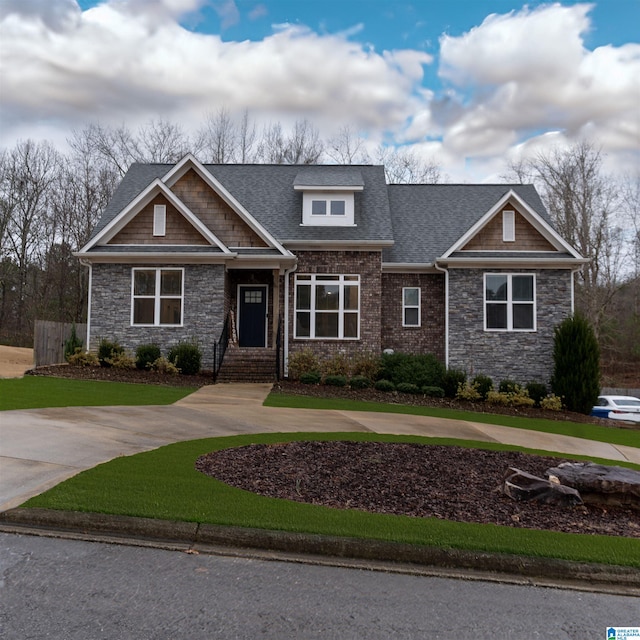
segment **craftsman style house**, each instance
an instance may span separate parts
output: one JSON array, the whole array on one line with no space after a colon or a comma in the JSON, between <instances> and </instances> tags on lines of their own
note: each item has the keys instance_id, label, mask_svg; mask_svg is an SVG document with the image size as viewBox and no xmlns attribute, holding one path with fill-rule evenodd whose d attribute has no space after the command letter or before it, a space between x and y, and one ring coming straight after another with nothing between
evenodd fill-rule
<instances>
[{"instance_id":1,"label":"craftsman style house","mask_svg":"<svg viewBox=\"0 0 640 640\"><path fill-rule=\"evenodd\" d=\"M127 173L89 241L76 255L90 268L88 343L94 349L102 337L117 341L132 352L139 344L156 343L165 351L180 340L196 340L202 350L204 368L220 368L221 379L244 354L242 369L247 376L264 361L273 380L277 360L285 376L290 355L307 348L322 355L379 352L433 353L449 367L517 381L548 381L552 370L553 327L573 311L573 275L585 261L552 227L538 194L531 185L386 185L383 166L202 165L190 154L174 165L134 164Z\"/></svg>"}]
</instances>

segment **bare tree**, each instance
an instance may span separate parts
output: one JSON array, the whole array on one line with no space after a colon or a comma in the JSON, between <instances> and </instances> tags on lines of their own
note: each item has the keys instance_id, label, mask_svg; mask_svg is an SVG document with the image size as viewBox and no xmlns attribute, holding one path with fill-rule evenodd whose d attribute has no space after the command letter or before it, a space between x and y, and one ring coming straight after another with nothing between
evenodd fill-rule
<instances>
[{"instance_id":1,"label":"bare tree","mask_svg":"<svg viewBox=\"0 0 640 640\"><path fill-rule=\"evenodd\" d=\"M255 162L256 158L255 144L256 142L256 129L255 125L251 120L249 116L248 110L245 109L237 129L238 133L237 156L236 161L242 164Z\"/></svg>"},{"instance_id":2,"label":"bare tree","mask_svg":"<svg viewBox=\"0 0 640 640\"><path fill-rule=\"evenodd\" d=\"M364 140L354 132L354 131L349 125L345 125L339 130L337 134L328 141L325 151L325 155L332 161L340 165L365 164L370 162L369 156L364 146Z\"/></svg>"},{"instance_id":3,"label":"bare tree","mask_svg":"<svg viewBox=\"0 0 640 640\"><path fill-rule=\"evenodd\" d=\"M432 159L424 160L415 151L405 148L392 148L382 145L378 148L377 161L384 165L387 182L391 184L436 184L441 182L442 176L439 165Z\"/></svg>"},{"instance_id":4,"label":"bare tree","mask_svg":"<svg viewBox=\"0 0 640 640\"><path fill-rule=\"evenodd\" d=\"M203 126L198 132L196 139L196 147L201 155L202 161L218 164L223 164L235 162L237 149L239 141L239 133L227 109L223 107L217 111L208 113Z\"/></svg>"},{"instance_id":5,"label":"bare tree","mask_svg":"<svg viewBox=\"0 0 640 640\"><path fill-rule=\"evenodd\" d=\"M291 133L288 137L283 131L280 123L271 124L266 127L258 147L258 157L263 162L273 164L313 164L318 162L323 153L324 145L320 138L318 130L307 120L297 120Z\"/></svg>"}]
</instances>

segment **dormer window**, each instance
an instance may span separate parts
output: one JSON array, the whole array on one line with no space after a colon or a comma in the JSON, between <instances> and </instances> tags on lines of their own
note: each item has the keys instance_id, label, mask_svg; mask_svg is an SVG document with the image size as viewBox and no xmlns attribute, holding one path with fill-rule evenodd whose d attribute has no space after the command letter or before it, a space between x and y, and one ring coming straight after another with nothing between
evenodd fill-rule
<instances>
[{"instance_id":1,"label":"dormer window","mask_svg":"<svg viewBox=\"0 0 640 640\"><path fill-rule=\"evenodd\" d=\"M319 200L312 200L311 205L311 212L312 216L324 216L328 215L335 216L344 216L346 213L346 203L345 199L323 199Z\"/></svg>"},{"instance_id":2,"label":"dormer window","mask_svg":"<svg viewBox=\"0 0 640 640\"><path fill-rule=\"evenodd\" d=\"M328 166L301 169L294 181L294 190L302 192L302 226L355 226L355 194L364 190L364 183L360 171L352 167L340 167Z\"/></svg>"}]
</instances>

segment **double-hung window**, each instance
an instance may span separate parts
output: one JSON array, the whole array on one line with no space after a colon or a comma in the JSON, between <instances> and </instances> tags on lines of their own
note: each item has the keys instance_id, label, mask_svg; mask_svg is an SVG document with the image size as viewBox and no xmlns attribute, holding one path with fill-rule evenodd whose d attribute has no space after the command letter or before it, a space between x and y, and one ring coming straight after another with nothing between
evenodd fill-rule
<instances>
[{"instance_id":1,"label":"double-hung window","mask_svg":"<svg viewBox=\"0 0 640 640\"><path fill-rule=\"evenodd\" d=\"M535 331L536 325L535 274L499 274L485 274L485 330L510 331Z\"/></svg>"},{"instance_id":2,"label":"double-hung window","mask_svg":"<svg viewBox=\"0 0 640 640\"><path fill-rule=\"evenodd\" d=\"M420 327L420 287L404 287L402 295L403 307L403 327Z\"/></svg>"},{"instance_id":3,"label":"double-hung window","mask_svg":"<svg viewBox=\"0 0 640 640\"><path fill-rule=\"evenodd\" d=\"M333 338L340 339L357 339L359 335L359 295L360 275L345 275L297 274L295 282L295 308L296 312L295 327L295 337L317 339Z\"/></svg>"},{"instance_id":4,"label":"double-hung window","mask_svg":"<svg viewBox=\"0 0 640 640\"><path fill-rule=\"evenodd\" d=\"M132 273L132 312L131 321L133 325L148 325L152 326L171 325L181 325L183 320L184 280L184 270L180 268L133 268Z\"/></svg>"}]
</instances>

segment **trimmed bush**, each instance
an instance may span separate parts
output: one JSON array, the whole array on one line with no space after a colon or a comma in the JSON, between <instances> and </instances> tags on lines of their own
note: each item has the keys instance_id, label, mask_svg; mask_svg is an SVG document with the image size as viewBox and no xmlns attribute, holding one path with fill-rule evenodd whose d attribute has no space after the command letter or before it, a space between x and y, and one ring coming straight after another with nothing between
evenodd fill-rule
<instances>
[{"instance_id":1,"label":"trimmed bush","mask_svg":"<svg viewBox=\"0 0 640 640\"><path fill-rule=\"evenodd\" d=\"M472 401L476 401L482 399L482 396L478 389L477 383L467 381L460 385L456 394L456 398L462 400Z\"/></svg>"},{"instance_id":2,"label":"trimmed bush","mask_svg":"<svg viewBox=\"0 0 640 640\"><path fill-rule=\"evenodd\" d=\"M587 320L579 314L567 318L555 328L553 357L554 361L554 370L551 382L551 386L554 394L562 398L565 406L571 411L589 414L596 402L600 391L600 356L598 343L593 329Z\"/></svg>"},{"instance_id":3,"label":"trimmed bush","mask_svg":"<svg viewBox=\"0 0 640 640\"><path fill-rule=\"evenodd\" d=\"M351 378L349 382L349 386L353 389L365 389L371 387L371 380L365 376L361 375L356 375Z\"/></svg>"},{"instance_id":4,"label":"trimmed bush","mask_svg":"<svg viewBox=\"0 0 640 640\"><path fill-rule=\"evenodd\" d=\"M349 358L344 354L337 353L321 363L320 371L325 376L350 376L351 364Z\"/></svg>"},{"instance_id":5,"label":"trimmed bush","mask_svg":"<svg viewBox=\"0 0 640 640\"><path fill-rule=\"evenodd\" d=\"M463 370L449 369L445 371L441 385L444 390L446 397L455 399L459 386L465 384L467 379L467 375Z\"/></svg>"},{"instance_id":6,"label":"trimmed bush","mask_svg":"<svg viewBox=\"0 0 640 640\"><path fill-rule=\"evenodd\" d=\"M554 411L562 411L562 403L561 399L553 394L551 394L541 400L540 405L542 409Z\"/></svg>"},{"instance_id":7,"label":"trimmed bush","mask_svg":"<svg viewBox=\"0 0 640 640\"><path fill-rule=\"evenodd\" d=\"M386 392L392 392L396 390L395 385L390 381L386 379L380 379L374 383L374 388L379 391Z\"/></svg>"},{"instance_id":8,"label":"trimmed bush","mask_svg":"<svg viewBox=\"0 0 640 640\"><path fill-rule=\"evenodd\" d=\"M367 378L371 381L377 380L381 369L381 358L379 355L369 352L358 352L354 357L352 363L352 374L354 377L359 375Z\"/></svg>"},{"instance_id":9,"label":"trimmed bush","mask_svg":"<svg viewBox=\"0 0 640 640\"><path fill-rule=\"evenodd\" d=\"M171 362L164 357L160 356L151 364L151 369L159 373L169 375L176 375L180 373L180 370Z\"/></svg>"},{"instance_id":10,"label":"trimmed bush","mask_svg":"<svg viewBox=\"0 0 640 640\"><path fill-rule=\"evenodd\" d=\"M326 385L338 387L342 387L346 386L347 382L347 377L344 375L329 375L325 377L324 382Z\"/></svg>"},{"instance_id":11,"label":"trimmed bush","mask_svg":"<svg viewBox=\"0 0 640 640\"><path fill-rule=\"evenodd\" d=\"M309 385L320 384L322 379L321 374L317 371L310 371L304 373L300 375L299 380L301 383Z\"/></svg>"},{"instance_id":12,"label":"trimmed bush","mask_svg":"<svg viewBox=\"0 0 640 640\"><path fill-rule=\"evenodd\" d=\"M421 388L416 384L408 382L402 382L396 385L396 390L400 393L417 395L421 393Z\"/></svg>"},{"instance_id":13,"label":"trimmed bush","mask_svg":"<svg viewBox=\"0 0 640 640\"><path fill-rule=\"evenodd\" d=\"M381 361L380 377L391 381L397 386L401 383L412 383L419 387L426 386L442 386L442 381L445 370L444 366L433 354L412 355L401 353L383 354Z\"/></svg>"},{"instance_id":14,"label":"trimmed bush","mask_svg":"<svg viewBox=\"0 0 640 640\"><path fill-rule=\"evenodd\" d=\"M118 369L134 369L136 366L136 362L133 356L125 351L119 352L113 352L113 355L109 358L107 360L112 367Z\"/></svg>"},{"instance_id":15,"label":"trimmed bush","mask_svg":"<svg viewBox=\"0 0 640 640\"><path fill-rule=\"evenodd\" d=\"M199 373L201 365L202 354L197 344L193 342L181 341L169 349L168 360L172 362L180 371L181 375L195 375Z\"/></svg>"},{"instance_id":16,"label":"trimmed bush","mask_svg":"<svg viewBox=\"0 0 640 640\"><path fill-rule=\"evenodd\" d=\"M432 397L439 397L441 398L445 396L444 391L441 387L433 386L425 386L422 388L422 392L425 396Z\"/></svg>"},{"instance_id":17,"label":"trimmed bush","mask_svg":"<svg viewBox=\"0 0 640 640\"><path fill-rule=\"evenodd\" d=\"M100 363L97 357L94 353L88 352L84 352L81 347L77 347L75 353L67 357L67 360L70 365L77 366L98 366Z\"/></svg>"},{"instance_id":18,"label":"trimmed bush","mask_svg":"<svg viewBox=\"0 0 640 640\"><path fill-rule=\"evenodd\" d=\"M476 386L477 390L482 398L482 399L486 399L487 395L489 391L493 390L493 381L490 377L480 374L473 377L472 384Z\"/></svg>"},{"instance_id":19,"label":"trimmed bush","mask_svg":"<svg viewBox=\"0 0 640 640\"><path fill-rule=\"evenodd\" d=\"M302 381L302 376L305 374L319 372L320 370L320 363L316 354L310 349L305 349L290 355L288 361L288 369L289 377L294 380L298 379Z\"/></svg>"},{"instance_id":20,"label":"trimmed bush","mask_svg":"<svg viewBox=\"0 0 640 640\"><path fill-rule=\"evenodd\" d=\"M105 338L102 338L99 343L97 355L101 367L110 367L112 358L116 355L124 352L124 348L115 341L111 341Z\"/></svg>"},{"instance_id":21,"label":"trimmed bush","mask_svg":"<svg viewBox=\"0 0 640 640\"><path fill-rule=\"evenodd\" d=\"M66 361L69 361L70 357L76 354L78 349L82 349L84 343L82 339L77 336L76 326L73 322L70 337L64 342L64 356Z\"/></svg>"},{"instance_id":22,"label":"trimmed bush","mask_svg":"<svg viewBox=\"0 0 640 640\"><path fill-rule=\"evenodd\" d=\"M488 404L504 406L509 406L509 398L507 393L492 390L488 392L486 400Z\"/></svg>"},{"instance_id":23,"label":"trimmed bush","mask_svg":"<svg viewBox=\"0 0 640 640\"><path fill-rule=\"evenodd\" d=\"M513 380L509 379L504 380L500 381L498 391L502 393L508 393L517 392L521 388L519 384Z\"/></svg>"},{"instance_id":24,"label":"trimmed bush","mask_svg":"<svg viewBox=\"0 0 640 640\"><path fill-rule=\"evenodd\" d=\"M534 382L530 382L526 385L526 389L530 398L534 400L536 406L541 406L541 401L548 396L548 390L547 386L543 383Z\"/></svg>"},{"instance_id":25,"label":"trimmed bush","mask_svg":"<svg viewBox=\"0 0 640 640\"><path fill-rule=\"evenodd\" d=\"M162 354L159 346L155 344L140 344L136 350L136 367L142 370L147 369L151 369L154 362L160 358Z\"/></svg>"}]
</instances>

